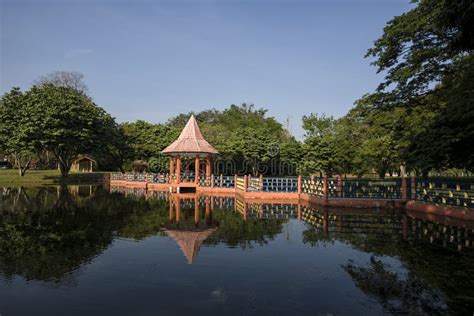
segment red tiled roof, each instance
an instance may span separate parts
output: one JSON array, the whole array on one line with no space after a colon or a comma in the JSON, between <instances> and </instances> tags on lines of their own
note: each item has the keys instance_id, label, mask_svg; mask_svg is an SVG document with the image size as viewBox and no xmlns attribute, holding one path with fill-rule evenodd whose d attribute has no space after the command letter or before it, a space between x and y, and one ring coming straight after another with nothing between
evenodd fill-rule
<instances>
[{"instance_id":1,"label":"red tiled roof","mask_svg":"<svg viewBox=\"0 0 474 316\"><path fill-rule=\"evenodd\" d=\"M205 140L200 130L194 115L192 115L185 126L177 140L163 150L162 153L168 154L177 153L199 153L218 154L217 150Z\"/></svg>"}]
</instances>

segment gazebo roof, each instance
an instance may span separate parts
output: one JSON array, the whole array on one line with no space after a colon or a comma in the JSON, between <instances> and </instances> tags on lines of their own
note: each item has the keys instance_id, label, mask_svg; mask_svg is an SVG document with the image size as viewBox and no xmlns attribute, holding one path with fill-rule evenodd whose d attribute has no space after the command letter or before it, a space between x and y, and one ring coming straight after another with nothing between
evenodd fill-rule
<instances>
[{"instance_id":1,"label":"gazebo roof","mask_svg":"<svg viewBox=\"0 0 474 316\"><path fill-rule=\"evenodd\" d=\"M177 243L181 249L187 260L188 264L192 264L204 240L206 239L214 232L215 228L213 229L209 229L202 231L191 231L169 230L165 230L168 236L174 239Z\"/></svg>"},{"instance_id":2,"label":"gazebo roof","mask_svg":"<svg viewBox=\"0 0 474 316\"><path fill-rule=\"evenodd\" d=\"M162 153L169 154L179 154L194 153L201 154L199 153L212 154L218 154L217 150L205 140L200 130L194 115L192 115L185 126L177 140L163 150Z\"/></svg>"}]
</instances>

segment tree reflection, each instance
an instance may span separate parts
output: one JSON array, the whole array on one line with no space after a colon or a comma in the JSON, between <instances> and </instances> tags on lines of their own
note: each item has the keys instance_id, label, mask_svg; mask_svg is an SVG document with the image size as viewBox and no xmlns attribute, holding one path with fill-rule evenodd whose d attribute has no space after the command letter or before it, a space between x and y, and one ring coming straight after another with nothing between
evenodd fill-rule
<instances>
[{"instance_id":1,"label":"tree reflection","mask_svg":"<svg viewBox=\"0 0 474 316\"><path fill-rule=\"evenodd\" d=\"M446 312L456 314L469 314L474 304L474 281L471 277L474 273L474 253L472 247L464 247L461 253L455 245L441 247L442 243L434 241L433 237L452 239L453 235L466 237L465 243L470 243L468 230L438 227L432 223L428 225L415 218L408 218L404 214L389 212L375 212L346 209L332 209L329 213L327 234L323 228L323 210L303 210L303 219L311 218L310 225L303 233L303 242L313 246L326 245L338 242L346 244L359 251L372 254L370 263L366 266L355 266L352 261L343 267L354 280L354 284L364 292L380 301L390 313L421 314L442 314ZM390 257L398 259L408 274L405 278L390 270L378 258ZM426 238L430 234L424 226L432 226L433 236ZM441 231L453 232L451 236L440 236ZM423 227L423 236L419 236L418 227ZM311 212L311 216L304 213Z\"/></svg>"},{"instance_id":2,"label":"tree reflection","mask_svg":"<svg viewBox=\"0 0 474 316\"><path fill-rule=\"evenodd\" d=\"M378 300L386 311L392 314L425 315L444 315L447 311L447 307L444 301L444 295L440 290L427 285L424 281L412 273L408 273L405 279L401 279L397 273L389 270L389 266L372 256L368 267L359 267L350 262L343 267L345 271L349 274L358 288L368 295Z\"/></svg>"},{"instance_id":3,"label":"tree reflection","mask_svg":"<svg viewBox=\"0 0 474 316\"><path fill-rule=\"evenodd\" d=\"M75 286L74 275L80 272L80 267L92 260L110 246L115 237L130 238L138 240L151 236L166 235L164 229L176 229L176 222L170 221L169 210L169 201L144 196L124 195L110 192L100 187L91 187L59 186L51 187L17 188L3 189L1 198L0 219L0 273L7 281L18 274L28 280L53 281L65 286ZM211 246L222 242L230 246L247 248L254 242L263 244L281 232L283 221L274 219L244 221L240 215L226 208L213 208L210 203L202 205L201 218L198 223L202 229L213 229L212 233L203 243ZM188 214L183 210L179 228L196 227L195 216Z\"/></svg>"},{"instance_id":4,"label":"tree reflection","mask_svg":"<svg viewBox=\"0 0 474 316\"><path fill-rule=\"evenodd\" d=\"M107 248L115 236L140 239L157 232L166 214L166 204L149 202L141 199L127 198L120 195L110 194L99 187L91 196L85 197L71 194L68 187L51 187L27 189L23 188L10 189L8 193L3 195L2 202L0 229L0 272L7 280L16 275L20 275L27 279L59 281L65 275L91 260Z\"/></svg>"},{"instance_id":5,"label":"tree reflection","mask_svg":"<svg viewBox=\"0 0 474 316\"><path fill-rule=\"evenodd\" d=\"M251 248L254 243L262 245L271 240L282 231L283 220L273 218L263 219L251 219L244 221L241 214L235 212L231 212L227 210L218 209L213 211L213 217L219 224L218 228L205 242L205 244L213 244L224 243L231 247Z\"/></svg>"}]
</instances>

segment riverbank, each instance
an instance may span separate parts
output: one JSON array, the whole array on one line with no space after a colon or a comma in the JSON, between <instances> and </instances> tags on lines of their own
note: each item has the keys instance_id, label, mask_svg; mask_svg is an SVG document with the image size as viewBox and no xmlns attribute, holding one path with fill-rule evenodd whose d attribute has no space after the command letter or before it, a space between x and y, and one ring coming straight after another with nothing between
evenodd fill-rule
<instances>
[{"instance_id":1,"label":"riverbank","mask_svg":"<svg viewBox=\"0 0 474 316\"><path fill-rule=\"evenodd\" d=\"M28 170L24 176L20 177L17 170L0 170L0 187L21 186L36 186L60 184L94 184L108 182L109 172L104 172L80 173L71 172L67 179L62 179L59 170Z\"/></svg>"}]
</instances>

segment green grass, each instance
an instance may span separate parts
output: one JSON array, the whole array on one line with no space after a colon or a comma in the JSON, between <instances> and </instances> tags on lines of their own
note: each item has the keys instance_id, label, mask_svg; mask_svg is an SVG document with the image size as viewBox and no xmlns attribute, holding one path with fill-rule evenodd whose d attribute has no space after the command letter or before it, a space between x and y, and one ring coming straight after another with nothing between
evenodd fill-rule
<instances>
[{"instance_id":1,"label":"green grass","mask_svg":"<svg viewBox=\"0 0 474 316\"><path fill-rule=\"evenodd\" d=\"M9 169L11 170L0 170L0 187L21 186L32 186L49 185L65 183L70 184L92 184L104 182L108 179L108 172L78 173L70 173L67 179L61 179L59 170L28 170L24 176L20 177L17 170Z\"/></svg>"}]
</instances>

